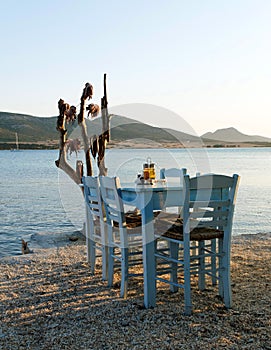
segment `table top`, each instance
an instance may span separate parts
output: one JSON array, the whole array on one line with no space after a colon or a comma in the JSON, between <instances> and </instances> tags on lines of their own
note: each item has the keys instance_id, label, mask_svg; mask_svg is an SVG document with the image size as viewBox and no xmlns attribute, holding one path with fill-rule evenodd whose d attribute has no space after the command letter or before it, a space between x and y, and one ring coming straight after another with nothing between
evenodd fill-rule
<instances>
[{"instance_id":1,"label":"table top","mask_svg":"<svg viewBox=\"0 0 271 350\"><path fill-rule=\"evenodd\" d=\"M182 187L180 186L174 186L148 185L138 185L124 184L121 186L121 190L123 191L132 192L159 192L174 191L178 191L182 190Z\"/></svg>"},{"instance_id":2,"label":"table top","mask_svg":"<svg viewBox=\"0 0 271 350\"><path fill-rule=\"evenodd\" d=\"M125 185L121 187L121 196L124 203L133 206L135 206L140 209L143 209L147 202L152 201L154 210L159 210L165 207L179 206L182 205L182 186L163 186L141 185L129 185L126 187Z\"/></svg>"}]
</instances>

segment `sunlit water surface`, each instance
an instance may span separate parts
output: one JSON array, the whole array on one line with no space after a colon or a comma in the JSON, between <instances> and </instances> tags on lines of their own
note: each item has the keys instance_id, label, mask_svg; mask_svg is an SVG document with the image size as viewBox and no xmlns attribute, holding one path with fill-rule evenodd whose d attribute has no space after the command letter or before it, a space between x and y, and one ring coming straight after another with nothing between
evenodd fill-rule
<instances>
[{"instance_id":1,"label":"sunlit water surface","mask_svg":"<svg viewBox=\"0 0 271 350\"><path fill-rule=\"evenodd\" d=\"M58 170L54 163L58 155L58 151L23 150L18 152L0 151L0 257L11 255L17 255L21 253L21 238L31 242L38 238L49 239L55 235L62 234L71 234L75 231L82 229L85 216L83 196L81 191L63 172ZM271 232L271 184L270 180L271 168L271 148L225 148L221 149L170 149L137 150L127 149L107 151L106 164L109 170L109 175L116 175L120 177L121 183L133 183L138 172L142 170L142 165L149 156L156 164L156 173L163 167L186 167L189 174L194 175L198 172L203 173L213 172L231 175L235 172L241 176L241 180L237 199L233 230L234 235L245 234L254 234L260 232ZM82 150L77 157L83 160L84 156ZM77 158L73 155L70 162L75 164Z\"/></svg>"}]
</instances>

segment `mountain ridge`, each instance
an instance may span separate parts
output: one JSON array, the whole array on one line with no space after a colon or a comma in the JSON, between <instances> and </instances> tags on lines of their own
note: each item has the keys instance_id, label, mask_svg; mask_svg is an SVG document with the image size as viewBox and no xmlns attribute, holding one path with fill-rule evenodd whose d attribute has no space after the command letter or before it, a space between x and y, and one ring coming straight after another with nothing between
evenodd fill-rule
<instances>
[{"instance_id":1,"label":"mountain ridge","mask_svg":"<svg viewBox=\"0 0 271 350\"><path fill-rule=\"evenodd\" d=\"M237 130L236 128L232 127L226 127L228 128L218 129L214 132L208 132L202 135L201 134L201 138L228 142L271 142L271 138L266 137L257 135L247 135Z\"/></svg>"},{"instance_id":2,"label":"mountain ridge","mask_svg":"<svg viewBox=\"0 0 271 350\"><path fill-rule=\"evenodd\" d=\"M214 132L208 132L199 137L168 128L160 128L149 125L127 117L115 115L111 119L111 137L112 141L125 141L130 137L131 140L142 139L148 139L160 143L181 143L187 148L191 142L195 146L202 147L205 142L207 146L211 143L224 142L232 143L237 142L254 142L271 143L271 138L255 135L247 135L242 133L233 127L223 129L219 129ZM24 114L5 112L0 112L0 144L6 143L10 144L15 142L15 133L18 133L20 143L54 143L57 148L58 138L58 133L56 129L57 116L47 117L40 117ZM101 133L101 118L96 118L92 120L87 119L88 131L90 136ZM76 129L77 123L74 126L68 125L68 136L72 134L72 138L80 137L80 128Z\"/></svg>"},{"instance_id":3,"label":"mountain ridge","mask_svg":"<svg viewBox=\"0 0 271 350\"><path fill-rule=\"evenodd\" d=\"M46 118L14 113L0 112L0 142L7 142L12 143L15 139L15 133L18 133L20 142L43 142L51 140L58 141L59 136L56 128L57 120L56 116ZM162 141L169 142L174 142L188 140L195 142L199 142L201 141L200 137L195 136L169 129L165 129L152 126L124 116L113 115L110 121L111 128L110 129L112 140L123 141L129 139L149 139L158 142ZM93 119L86 119L89 137L100 134L102 129L100 117ZM72 138L79 137L81 136L81 131L76 122L73 127L72 125L67 125L68 135L69 137L72 133Z\"/></svg>"}]
</instances>

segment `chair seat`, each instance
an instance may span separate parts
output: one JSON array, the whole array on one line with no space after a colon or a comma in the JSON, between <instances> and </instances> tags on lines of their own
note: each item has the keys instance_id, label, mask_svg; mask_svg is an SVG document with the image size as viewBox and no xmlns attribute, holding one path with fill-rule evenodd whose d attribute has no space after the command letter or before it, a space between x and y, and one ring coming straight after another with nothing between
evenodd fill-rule
<instances>
[{"instance_id":1,"label":"chair seat","mask_svg":"<svg viewBox=\"0 0 271 350\"><path fill-rule=\"evenodd\" d=\"M126 225L128 229L132 229L134 228L141 227L142 223L142 221L141 214L136 211L130 211L126 213L125 214ZM119 227L119 224L116 222L114 222L114 227ZM154 217L158 216L160 212L155 212L154 215Z\"/></svg>"},{"instance_id":2,"label":"chair seat","mask_svg":"<svg viewBox=\"0 0 271 350\"><path fill-rule=\"evenodd\" d=\"M190 233L190 240L192 241L196 241L209 240L219 238L223 238L224 232L225 231L217 229L210 227L197 227L193 229L192 229ZM161 236L163 236L177 240L183 241L183 223L182 219L178 218L174 224Z\"/></svg>"},{"instance_id":3,"label":"chair seat","mask_svg":"<svg viewBox=\"0 0 271 350\"><path fill-rule=\"evenodd\" d=\"M134 211L130 212L127 212L125 215L126 222L127 228L133 228L140 227L141 225L141 214L138 213Z\"/></svg>"}]
</instances>

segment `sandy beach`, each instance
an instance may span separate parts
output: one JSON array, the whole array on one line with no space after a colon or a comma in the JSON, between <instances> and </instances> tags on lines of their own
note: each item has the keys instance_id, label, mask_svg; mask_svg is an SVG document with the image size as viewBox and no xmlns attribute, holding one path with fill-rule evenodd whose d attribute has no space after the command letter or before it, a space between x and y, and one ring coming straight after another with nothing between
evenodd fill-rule
<instances>
[{"instance_id":1,"label":"sandy beach","mask_svg":"<svg viewBox=\"0 0 271 350\"><path fill-rule=\"evenodd\" d=\"M221 349L271 349L271 236L266 234L260 234L235 237L232 246L232 272L233 306L232 310L226 310L217 296L217 289L208 284L206 292L199 292L196 287L196 280L192 282L192 294L194 309L193 316L184 316L182 291L172 294L165 285L159 285L156 308L147 310L143 308L143 282L141 277L130 281L128 299L124 300L119 298L119 276L116 276L114 286L111 290L101 279L101 267L99 261L96 275L90 274L86 256L84 241L69 242L67 246L40 250L35 250L33 254L0 259L0 306L1 310L0 341L0 349L6 350L25 349L48 349L52 350L69 349Z\"/></svg>"}]
</instances>

